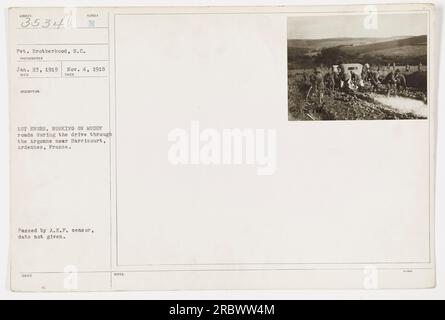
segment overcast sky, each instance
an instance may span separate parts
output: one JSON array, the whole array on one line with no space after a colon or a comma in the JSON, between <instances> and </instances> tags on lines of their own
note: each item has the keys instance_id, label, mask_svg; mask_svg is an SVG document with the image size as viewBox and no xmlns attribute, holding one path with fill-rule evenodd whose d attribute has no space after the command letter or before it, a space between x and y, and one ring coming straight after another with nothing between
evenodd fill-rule
<instances>
[{"instance_id":1,"label":"overcast sky","mask_svg":"<svg viewBox=\"0 0 445 320\"><path fill-rule=\"evenodd\" d=\"M315 39L338 38L353 38L376 37L387 37L410 36L427 35L428 29L428 18L426 13L412 13L396 14L393 13L389 14L377 14L378 24L377 29L364 28L366 15L333 15L288 17L288 39Z\"/></svg>"}]
</instances>

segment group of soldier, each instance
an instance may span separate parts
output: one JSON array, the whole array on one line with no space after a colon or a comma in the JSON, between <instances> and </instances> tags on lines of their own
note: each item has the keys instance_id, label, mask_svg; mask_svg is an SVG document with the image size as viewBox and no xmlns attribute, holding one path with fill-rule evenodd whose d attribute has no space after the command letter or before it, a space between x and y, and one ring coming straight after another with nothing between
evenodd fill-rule
<instances>
[{"instance_id":1,"label":"group of soldier","mask_svg":"<svg viewBox=\"0 0 445 320\"><path fill-rule=\"evenodd\" d=\"M368 84L368 90L372 92L377 92L382 84L386 89L388 98L392 93L396 94L407 89L406 77L395 64L386 66L385 75L380 66L376 66L372 67L368 64L363 65L361 73L346 70L340 66L334 66L331 68L323 70L323 67L316 67L309 75L304 69L303 74L303 81L307 87L306 100L312 95L316 95L320 106L323 102L325 91L333 95L336 90L342 91L355 90L361 88L365 88L365 84ZM405 73L410 73L411 68L408 64L405 68ZM419 62L418 70L422 71L422 64Z\"/></svg>"}]
</instances>

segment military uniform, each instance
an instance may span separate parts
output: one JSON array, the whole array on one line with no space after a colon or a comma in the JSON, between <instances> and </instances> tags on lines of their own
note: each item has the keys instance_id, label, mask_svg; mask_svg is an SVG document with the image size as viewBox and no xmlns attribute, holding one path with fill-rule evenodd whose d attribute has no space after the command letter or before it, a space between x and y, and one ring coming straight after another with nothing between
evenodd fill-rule
<instances>
[{"instance_id":1,"label":"military uniform","mask_svg":"<svg viewBox=\"0 0 445 320\"><path fill-rule=\"evenodd\" d=\"M379 71L375 70L375 71L370 72L369 77L369 82L370 80L372 90L376 89L380 83L380 76Z\"/></svg>"},{"instance_id":2,"label":"military uniform","mask_svg":"<svg viewBox=\"0 0 445 320\"><path fill-rule=\"evenodd\" d=\"M384 81L385 85L386 84L388 92L387 93L388 97L389 97L391 90L391 89L395 88L396 84L396 80L395 73L396 72L393 71L389 72Z\"/></svg>"},{"instance_id":3,"label":"military uniform","mask_svg":"<svg viewBox=\"0 0 445 320\"><path fill-rule=\"evenodd\" d=\"M310 80L311 86L309 90L306 98L308 98L312 90L316 93L319 99L319 106L320 108L323 100L325 86L324 82L324 78L321 69L317 68L318 69L315 69L313 74L310 75Z\"/></svg>"},{"instance_id":4,"label":"military uniform","mask_svg":"<svg viewBox=\"0 0 445 320\"><path fill-rule=\"evenodd\" d=\"M405 90L407 89L407 85L405 76L404 75L399 73L399 74L396 75L396 85L398 90L402 89Z\"/></svg>"}]
</instances>

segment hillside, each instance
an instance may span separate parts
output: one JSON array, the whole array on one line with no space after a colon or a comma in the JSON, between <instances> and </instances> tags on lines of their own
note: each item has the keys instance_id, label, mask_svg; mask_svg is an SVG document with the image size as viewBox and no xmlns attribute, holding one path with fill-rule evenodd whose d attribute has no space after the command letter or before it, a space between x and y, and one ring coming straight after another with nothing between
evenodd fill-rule
<instances>
[{"instance_id":1,"label":"hillside","mask_svg":"<svg viewBox=\"0 0 445 320\"><path fill-rule=\"evenodd\" d=\"M336 62L340 56L344 60L364 63L379 64L383 64L395 62L401 64L410 64L415 65L422 61L423 65L427 63L427 36L415 36L417 37L389 38L349 38L302 40L288 40L288 57L289 67L295 69L301 67L306 68L321 64L331 64Z\"/></svg>"},{"instance_id":2,"label":"hillside","mask_svg":"<svg viewBox=\"0 0 445 320\"><path fill-rule=\"evenodd\" d=\"M320 39L308 40L292 39L288 40L288 46L290 47L310 49L310 50L315 49L319 50L323 48L326 48L340 46L363 45L367 45L374 44L382 42L386 42L400 39L400 36L395 38L340 38Z\"/></svg>"},{"instance_id":3,"label":"hillside","mask_svg":"<svg viewBox=\"0 0 445 320\"><path fill-rule=\"evenodd\" d=\"M408 56L413 54L416 55L427 55L427 36L419 36L415 37L394 40L362 45L348 46L343 47L342 49L345 53L349 54L364 55L378 55L382 54L387 56L404 54L402 55Z\"/></svg>"}]
</instances>

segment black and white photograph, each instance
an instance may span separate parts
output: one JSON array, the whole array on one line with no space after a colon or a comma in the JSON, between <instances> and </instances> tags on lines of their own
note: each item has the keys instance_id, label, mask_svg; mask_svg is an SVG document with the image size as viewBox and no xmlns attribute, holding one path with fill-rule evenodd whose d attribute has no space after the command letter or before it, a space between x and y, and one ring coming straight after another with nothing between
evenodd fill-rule
<instances>
[{"instance_id":1,"label":"black and white photograph","mask_svg":"<svg viewBox=\"0 0 445 320\"><path fill-rule=\"evenodd\" d=\"M368 14L349 15L297 16L288 18L288 121L349 120L382 120L427 119L429 114L428 103L428 16L422 12L404 13L384 13L372 12Z\"/></svg>"}]
</instances>

